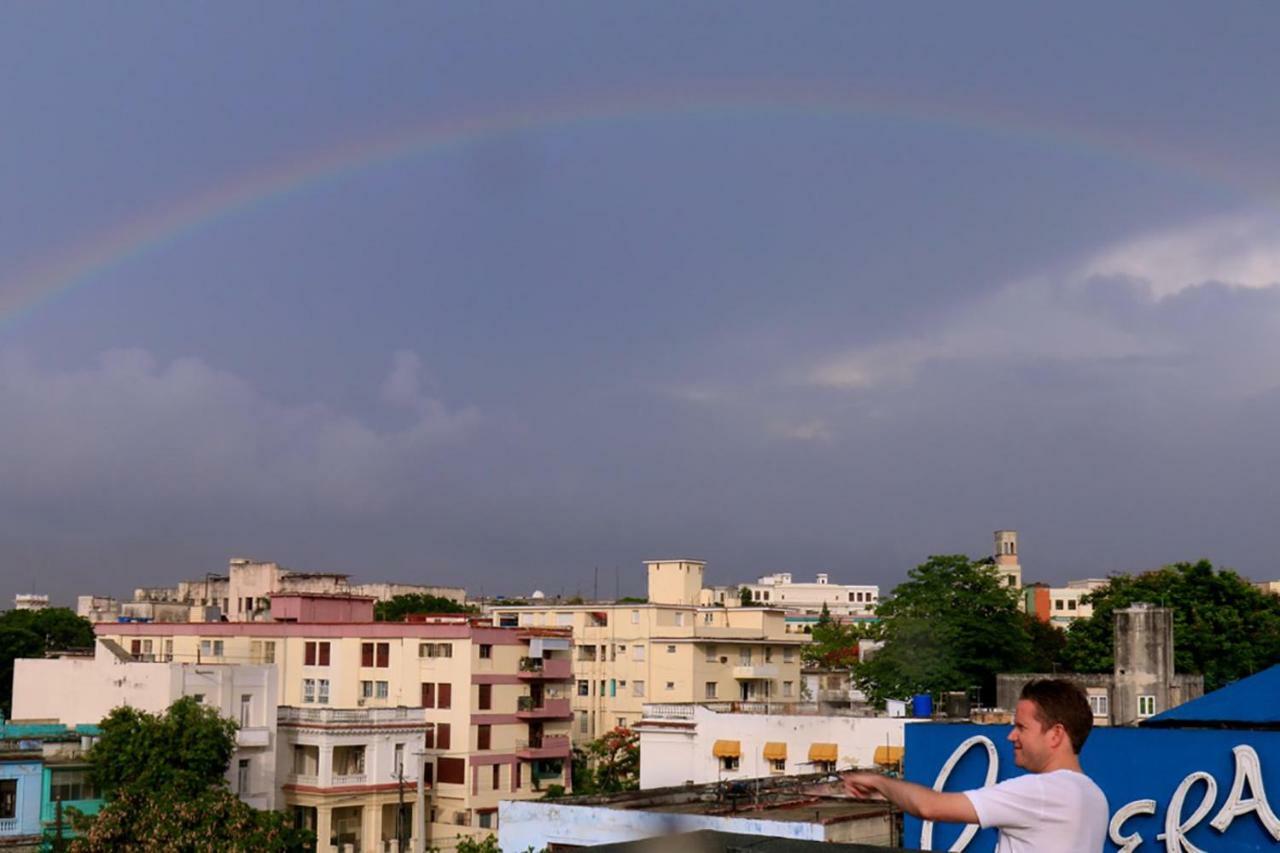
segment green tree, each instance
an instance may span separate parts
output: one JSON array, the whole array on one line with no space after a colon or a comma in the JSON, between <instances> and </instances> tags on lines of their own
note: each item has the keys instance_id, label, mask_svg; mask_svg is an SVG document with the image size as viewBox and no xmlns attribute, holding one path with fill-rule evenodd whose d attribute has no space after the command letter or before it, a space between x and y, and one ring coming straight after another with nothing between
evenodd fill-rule
<instances>
[{"instance_id":1,"label":"green tree","mask_svg":"<svg viewBox=\"0 0 1280 853\"><path fill-rule=\"evenodd\" d=\"M502 853L496 835L490 833L482 841L471 837L462 837L458 839L455 849L457 853Z\"/></svg>"},{"instance_id":2,"label":"green tree","mask_svg":"<svg viewBox=\"0 0 1280 853\"><path fill-rule=\"evenodd\" d=\"M88 754L93 777L107 802L96 816L73 815L73 822L81 836L72 844L72 850L82 853L127 849L186 851L205 850L296 851L315 839L312 833L291 828L282 813L255 811L228 790L224 775L234 749L235 722L221 718L215 710L187 697L177 701L161 716L126 707L115 708L101 724L101 737Z\"/></svg>"},{"instance_id":3,"label":"green tree","mask_svg":"<svg viewBox=\"0 0 1280 853\"><path fill-rule=\"evenodd\" d=\"M1065 631L1048 622L1044 622L1029 614L1023 613L1024 628L1028 636L1030 644L1029 655L1021 669L1031 672L1044 673L1051 673L1070 670L1066 660L1066 652L1067 636Z\"/></svg>"},{"instance_id":4,"label":"green tree","mask_svg":"<svg viewBox=\"0 0 1280 853\"><path fill-rule=\"evenodd\" d=\"M739 591L740 606L747 607L753 606L753 602L751 590L747 586L742 586Z\"/></svg>"},{"instance_id":5,"label":"green tree","mask_svg":"<svg viewBox=\"0 0 1280 853\"><path fill-rule=\"evenodd\" d=\"M801 648L801 657L806 666L829 668L851 668L858 660L858 644L861 639L879 639L881 632L878 623L861 624L855 623L843 624L830 617L824 603L824 611L811 630L811 641Z\"/></svg>"},{"instance_id":6,"label":"green tree","mask_svg":"<svg viewBox=\"0 0 1280 853\"><path fill-rule=\"evenodd\" d=\"M448 598L426 594L404 594L392 597L390 600L377 602L374 609L374 620L392 622L404 621L405 617L412 614L455 614L480 612L476 607L456 602Z\"/></svg>"},{"instance_id":7,"label":"green tree","mask_svg":"<svg viewBox=\"0 0 1280 853\"><path fill-rule=\"evenodd\" d=\"M977 564L962 555L933 556L909 573L908 580L895 589L892 598L877 607L884 645L870 660L856 664L853 669L855 684L880 705L887 698L904 698L915 693L933 693L979 686L989 695L994 694L994 679L997 672L1025 669L1032 649L1022 615L1017 609L1015 592L1002 584L996 570L991 565Z\"/></svg>"},{"instance_id":8,"label":"green tree","mask_svg":"<svg viewBox=\"0 0 1280 853\"><path fill-rule=\"evenodd\" d=\"M47 608L42 610L9 610L0 615L0 710L7 719L11 714L14 661L19 658L37 658L45 656L48 652L75 649L91 649L95 643L92 624L67 608Z\"/></svg>"},{"instance_id":9,"label":"green tree","mask_svg":"<svg viewBox=\"0 0 1280 853\"><path fill-rule=\"evenodd\" d=\"M1093 616L1073 622L1067 633L1066 662L1079 672L1110 672L1114 667L1114 612L1140 601L1173 608L1175 668L1180 672L1204 675L1206 692L1280 662L1280 598L1265 594L1230 569L1216 570L1207 559L1193 563L1181 562L1134 576L1114 575L1107 584L1085 597L1093 606Z\"/></svg>"}]
</instances>

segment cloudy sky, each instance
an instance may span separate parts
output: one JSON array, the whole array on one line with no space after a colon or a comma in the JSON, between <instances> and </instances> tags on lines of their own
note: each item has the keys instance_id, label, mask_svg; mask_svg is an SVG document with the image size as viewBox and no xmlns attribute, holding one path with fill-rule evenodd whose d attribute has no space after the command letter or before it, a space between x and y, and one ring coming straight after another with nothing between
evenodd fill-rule
<instances>
[{"instance_id":1,"label":"cloudy sky","mask_svg":"<svg viewBox=\"0 0 1280 853\"><path fill-rule=\"evenodd\" d=\"M1205 556L1256 578L1280 578L1280 219L1277 6L941 4L567 2L528 4L10 4L0 11L0 601L20 592L116 594L221 568L239 554L372 579L461 584L478 593L579 592L642 592L641 559L677 555L706 558L710 582L726 583L777 570L892 586L930 553L988 554L995 528L1019 529L1026 577L1056 582Z\"/></svg>"}]
</instances>

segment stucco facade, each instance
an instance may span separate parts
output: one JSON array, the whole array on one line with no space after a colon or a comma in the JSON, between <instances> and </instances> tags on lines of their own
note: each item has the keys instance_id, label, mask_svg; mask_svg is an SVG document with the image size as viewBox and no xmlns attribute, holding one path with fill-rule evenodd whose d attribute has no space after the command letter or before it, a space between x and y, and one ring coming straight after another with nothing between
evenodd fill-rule
<instances>
[{"instance_id":1,"label":"stucco facade","mask_svg":"<svg viewBox=\"0 0 1280 853\"><path fill-rule=\"evenodd\" d=\"M819 573L813 582L795 582L791 573L777 573L760 577L756 582L710 588L703 592L702 603L708 605L716 604L728 607L741 607L741 588L746 588L752 601L750 606L782 608L792 613L820 613L824 607L834 616L871 616L879 600L879 586L866 584L831 584L827 573Z\"/></svg>"},{"instance_id":2,"label":"stucco facade","mask_svg":"<svg viewBox=\"0 0 1280 853\"><path fill-rule=\"evenodd\" d=\"M534 628L542 626L572 629L574 640L572 705L575 737L588 740L614 727L635 725L648 702L688 702L719 699L780 702L799 701L801 638L787 634L782 610L698 607L702 575L700 562L688 560L652 561L648 564L651 596L648 603L492 607L493 617L502 625Z\"/></svg>"}]
</instances>

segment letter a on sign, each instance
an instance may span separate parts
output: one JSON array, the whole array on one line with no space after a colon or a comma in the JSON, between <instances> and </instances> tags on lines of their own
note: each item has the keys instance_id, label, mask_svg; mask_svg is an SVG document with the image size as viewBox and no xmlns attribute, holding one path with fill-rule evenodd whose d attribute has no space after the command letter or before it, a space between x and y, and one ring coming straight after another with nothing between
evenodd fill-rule
<instances>
[{"instance_id":1,"label":"letter a on sign","mask_svg":"<svg viewBox=\"0 0 1280 853\"><path fill-rule=\"evenodd\" d=\"M1211 820L1210 825L1220 832L1225 832L1236 816L1255 812L1259 820L1275 840L1280 841L1280 821L1268 803L1262 777L1259 757L1254 749L1247 745L1238 745L1232 749L1235 756L1235 774L1231 790L1219 813ZM1252 797L1244 798L1244 787L1247 780Z\"/></svg>"}]
</instances>

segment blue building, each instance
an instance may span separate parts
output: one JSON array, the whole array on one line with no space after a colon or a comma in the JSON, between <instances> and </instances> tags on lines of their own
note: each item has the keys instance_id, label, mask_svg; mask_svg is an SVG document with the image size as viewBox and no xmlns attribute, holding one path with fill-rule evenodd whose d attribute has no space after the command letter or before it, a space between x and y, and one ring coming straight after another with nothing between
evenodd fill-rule
<instances>
[{"instance_id":1,"label":"blue building","mask_svg":"<svg viewBox=\"0 0 1280 853\"><path fill-rule=\"evenodd\" d=\"M86 814L96 814L102 803L92 785L85 756L87 745L98 733L97 726L68 727L60 724L0 723L0 849L21 851L48 850L60 830L63 839L73 837L68 809L75 808ZM61 831L58 826L59 801L63 808Z\"/></svg>"}]
</instances>

